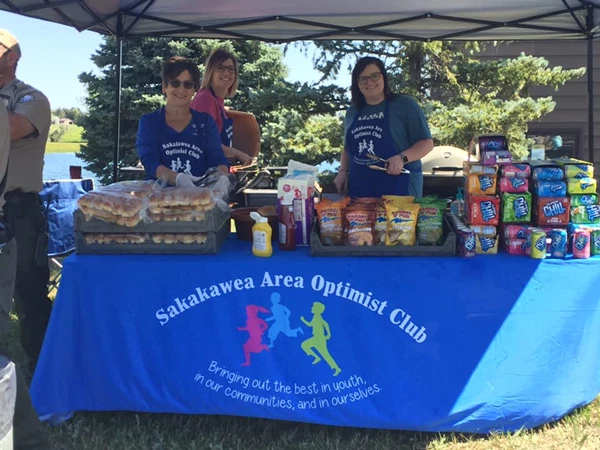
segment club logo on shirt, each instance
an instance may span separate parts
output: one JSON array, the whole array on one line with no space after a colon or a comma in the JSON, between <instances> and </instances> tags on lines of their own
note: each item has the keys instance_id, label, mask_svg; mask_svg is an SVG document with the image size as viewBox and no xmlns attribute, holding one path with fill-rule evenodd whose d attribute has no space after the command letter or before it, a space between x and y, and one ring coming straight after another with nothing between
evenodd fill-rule
<instances>
[{"instance_id":1,"label":"club logo on shirt","mask_svg":"<svg viewBox=\"0 0 600 450\"><path fill-rule=\"evenodd\" d=\"M35 99L34 95L30 94L28 94L19 99L18 103L25 103L31 101L32 101Z\"/></svg>"}]
</instances>

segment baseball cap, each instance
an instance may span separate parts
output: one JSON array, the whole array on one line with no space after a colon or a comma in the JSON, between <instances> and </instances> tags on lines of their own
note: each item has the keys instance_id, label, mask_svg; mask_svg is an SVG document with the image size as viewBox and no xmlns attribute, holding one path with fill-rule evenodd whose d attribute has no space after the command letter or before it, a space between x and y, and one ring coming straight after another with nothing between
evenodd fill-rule
<instances>
[{"instance_id":1,"label":"baseball cap","mask_svg":"<svg viewBox=\"0 0 600 450\"><path fill-rule=\"evenodd\" d=\"M4 29L0 29L0 44L10 50L14 52L19 56L21 56L20 48L19 43L15 36L11 34L8 30Z\"/></svg>"}]
</instances>

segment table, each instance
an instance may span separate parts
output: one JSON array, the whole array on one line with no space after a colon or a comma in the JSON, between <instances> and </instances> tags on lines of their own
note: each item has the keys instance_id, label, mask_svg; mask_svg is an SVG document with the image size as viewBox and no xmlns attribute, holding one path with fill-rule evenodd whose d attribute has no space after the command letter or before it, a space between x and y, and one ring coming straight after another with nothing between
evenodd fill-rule
<instances>
[{"instance_id":1,"label":"table","mask_svg":"<svg viewBox=\"0 0 600 450\"><path fill-rule=\"evenodd\" d=\"M76 410L238 415L334 425L411 430L471 432L511 431L552 421L593 400L600 391L599 375L600 351L600 257L587 260L538 260L504 254L471 258L312 258L306 248L287 253L276 251L271 258L253 258L249 243L230 239L217 256L138 255L114 256L72 255L65 260L63 278L31 389L34 404L40 416L58 418Z\"/></svg>"}]
</instances>

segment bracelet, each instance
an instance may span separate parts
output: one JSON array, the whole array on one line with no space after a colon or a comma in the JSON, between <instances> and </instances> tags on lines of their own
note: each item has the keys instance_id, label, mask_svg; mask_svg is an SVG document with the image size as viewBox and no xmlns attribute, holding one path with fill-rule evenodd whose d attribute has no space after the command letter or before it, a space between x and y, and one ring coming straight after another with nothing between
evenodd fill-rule
<instances>
[{"instance_id":1,"label":"bracelet","mask_svg":"<svg viewBox=\"0 0 600 450\"><path fill-rule=\"evenodd\" d=\"M339 172L345 172L349 173L349 170L345 169L340 169Z\"/></svg>"}]
</instances>

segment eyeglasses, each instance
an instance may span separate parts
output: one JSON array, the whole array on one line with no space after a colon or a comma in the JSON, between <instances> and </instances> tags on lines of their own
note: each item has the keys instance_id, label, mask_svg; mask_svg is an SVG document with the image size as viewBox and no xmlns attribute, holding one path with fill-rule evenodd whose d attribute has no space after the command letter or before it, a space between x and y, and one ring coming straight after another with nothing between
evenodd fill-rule
<instances>
[{"instance_id":1,"label":"eyeglasses","mask_svg":"<svg viewBox=\"0 0 600 450\"><path fill-rule=\"evenodd\" d=\"M234 66L229 66L219 65L216 67L216 71L222 73L226 71L227 71L231 74L235 74L236 72L236 70Z\"/></svg>"},{"instance_id":2,"label":"eyeglasses","mask_svg":"<svg viewBox=\"0 0 600 450\"><path fill-rule=\"evenodd\" d=\"M193 89L195 86L194 82L189 80L183 81L183 82L177 79L175 79L169 81L170 86L174 88L178 88L183 84L184 89Z\"/></svg>"},{"instance_id":3,"label":"eyeglasses","mask_svg":"<svg viewBox=\"0 0 600 450\"><path fill-rule=\"evenodd\" d=\"M365 84L370 80L374 82L376 82L380 79L382 74L380 72L377 72L373 73L368 76L362 76L358 77L358 84L364 85Z\"/></svg>"}]
</instances>

